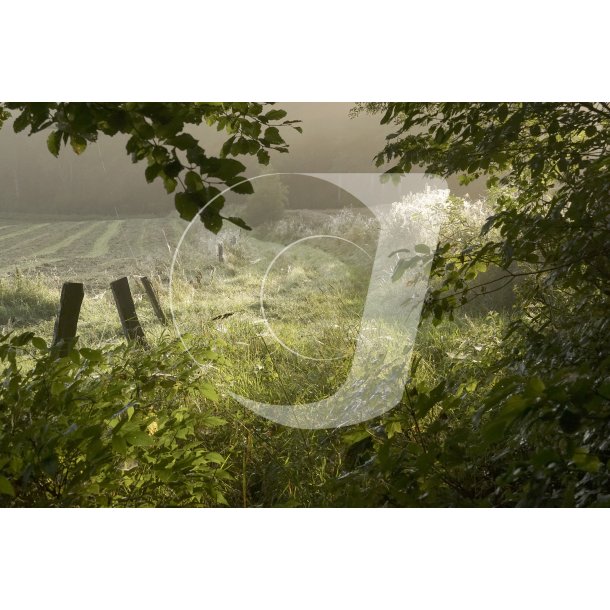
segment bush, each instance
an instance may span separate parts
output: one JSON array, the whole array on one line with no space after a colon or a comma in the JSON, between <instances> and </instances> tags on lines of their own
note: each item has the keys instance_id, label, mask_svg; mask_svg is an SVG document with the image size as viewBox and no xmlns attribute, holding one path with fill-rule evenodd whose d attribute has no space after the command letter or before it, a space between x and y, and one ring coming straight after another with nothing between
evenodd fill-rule
<instances>
[{"instance_id":1,"label":"bush","mask_svg":"<svg viewBox=\"0 0 610 610\"><path fill-rule=\"evenodd\" d=\"M74 349L68 357L56 359L43 340L30 333L0 337L0 360L3 364L0 387L0 506L208 506L225 503L223 488L229 476L224 468L225 458L208 448L205 437L208 429L223 424L223 420L175 400L176 396L194 393L215 399L215 392L209 385L194 377L190 357L175 343L163 344L147 352L135 347L122 346L106 350Z\"/></svg>"}]
</instances>

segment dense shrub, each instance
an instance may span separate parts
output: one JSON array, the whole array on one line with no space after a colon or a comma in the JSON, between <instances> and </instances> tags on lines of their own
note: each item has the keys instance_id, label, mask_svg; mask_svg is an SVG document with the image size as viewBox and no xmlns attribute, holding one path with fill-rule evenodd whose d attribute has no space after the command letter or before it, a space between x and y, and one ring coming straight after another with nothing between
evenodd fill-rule
<instances>
[{"instance_id":1,"label":"dense shrub","mask_svg":"<svg viewBox=\"0 0 610 610\"><path fill-rule=\"evenodd\" d=\"M397 124L377 162L395 162L394 171L409 171L414 163L437 175L459 175L464 183L485 175L494 210L470 245L450 238L433 253L420 257L432 268L433 283L424 311L439 325L481 294L493 292L505 283L515 285L516 298L510 323L502 335L502 352L471 380L477 384L472 401L451 395L452 386L442 386L435 396L424 392L445 415L426 428L411 454L424 456L410 468L408 452L385 464L400 469L416 490L426 488L417 500L444 505L450 498L434 497L444 479L455 503L484 501L494 505L547 506L607 506L610 496L608 437L610 422L610 352L607 339L610 307L608 248L610 241L609 161L610 107L607 103L575 103L507 103L495 104L429 103L372 105L369 109L385 112L381 122ZM486 283L480 275L493 265L503 272ZM402 478L383 478L392 487ZM426 441L426 432L439 432Z\"/></svg>"},{"instance_id":2,"label":"dense shrub","mask_svg":"<svg viewBox=\"0 0 610 610\"><path fill-rule=\"evenodd\" d=\"M121 346L106 350L74 349L68 357L58 359L41 338L28 334L0 337L0 360L2 364L0 390L0 502L5 506L207 506L225 503L223 491L229 476L224 467L225 459L209 446L206 436L209 429L225 422L203 408L196 409L179 399L190 394L215 398L213 388L193 374L190 358L174 344L165 344L147 352L134 347Z\"/></svg>"}]
</instances>

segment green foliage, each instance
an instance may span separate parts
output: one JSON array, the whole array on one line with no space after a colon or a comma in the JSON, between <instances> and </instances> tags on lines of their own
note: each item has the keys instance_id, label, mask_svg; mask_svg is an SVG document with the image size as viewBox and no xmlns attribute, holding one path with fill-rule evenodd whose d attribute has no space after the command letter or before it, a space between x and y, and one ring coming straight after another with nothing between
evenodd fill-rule
<instances>
[{"instance_id":1,"label":"green foliage","mask_svg":"<svg viewBox=\"0 0 610 610\"><path fill-rule=\"evenodd\" d=\"M209 400L218 398L212 389L193 374L190 358L175 344L159 345L153 352L125 346L105 350L75 349L67 357L56 359L43 340L30 333L0 337L0 360L2 364L0 398L0 504L8 506L208 506L226 503L223 493L230 476L224 467L226 459L209 447L206 438L207 430L225 423L204 410L196 411L175 399L187 392L201 391Z\"/></svg>"},{"instance_id":2,"label":"green foliage","mask_svg":"<svg viewBox=\"0 0 610 610\"><path fill-rule=\"evenodd\" d=\"M423 165L429 172L446 176L459 173L465 183L484 175L490 188L500 185L503 189L495 192L495 211L483 228L481 241L472 247L436 257L432 273L444 279L443 285L431 296L445 312L454 306L455 301L442 294L454 290L463 295L462 281L470 274L476 275L479 264L494 264L505 270L505 279L512 279L510 264L521 264L524 268L522 274L543 277L546 285L560 282L566 288L573 290L585 286L607 298L604 288L610 279L607 245L610 241L610 228L607 223L609 201L607 187L610 170L610 107L606 104L545 104L523 103L497 104L448 103L444 104L386 104L382 123L396 122L399 127L377 159L378 163L395 162L392 171L409 171L414 164ZM457 263L453 274L447 275L444 267L451 262Z\"/></svg>"},{"instance_id":3,"label":"green foliage","mask_svg":"<svg viewBox=\"0 0 610 610\"><path fill-rule=\"evenodd\" d=\"M52 129L47 139L48 150L57 157L62 147L69 143L76 154L83 154L89 142L95 142L100 133L111 136L121 133L129 137L125 148L134 163L146 161L145 179L149 182L159 179L168 193L176 192L175 205L182 218L190 220L204 208L201 218L207 228L216 233L221 229L223 220L233 221L221 215L224 199L220 194L225 187L234 187L236 193L252 193L251 183L244 181L244 165L232 157L243 155L256 156L260 164L269 164L269 151L287 152L288 148L280 132L280 128L291 127L300 131L296 120L285 120L286 112L278 109L269 110L267 104L249 103L8 103L0 104L0 128L14 110L19 112L12 125L16 133L29 129L29 134ZM196 138L187 132L189 126L205 123L225 131L230 136L222 146L219 156L210 156Z\"/></svg>"},{"instance_id":4,"label":"green foliage","mask_svg":"<svg viewBox=\"0 0 610 610\"><path fill-rule=\"evenodd\" d=\"M606 505L610 497L608 462L610 352L607 337L610 320L610 249L610 199L607 192L610 179L610 105L605 103L411 104L366 104L365 110L383 113L382 123L396 123L397 131L391 135L377 162L394 162L393 171L408 171L416 164L435 174L461 176L464 183L486 175L493 208L479 235L466 242L446 237L429 261L433 280L424 311L438 324L474 297L514 282L517 298L512 319L502 335L502 352L472 379L473 393L455 394L459 367L449 373L437 402L440 415L405 445L380 443L378 457L394 475L377 474L394 491L394 503L410 501L404 489L416 490L418 501L432 505L465 504L579 506ZM422 427L417 417L422 394L416 386L407 390L407 400L413 411L412 426ZM490 265L501 271L491 281L476 280ZM430 394L424 392L424 406L429 404Z\"/></svg>"},{"instance_id":5,"label":"green foliage","mask_svg":"<svg viewBox=\"0 0 610 610\"><path fill-rule=\"evenodd\" d=\"M162 343L149 353L127 346L75 350L66 358L53 360L44 341L29 334L1 339L0 350L3 365L0 392L0 500L10 506L172 505L309 506L605 506L610 505L610 353L607 338L610 326L609 207L610 107L606 104L388 104L367 106L367 110L384 112L383 122L398 125L378 159L404 172L416 164L433 173L461 175L464 182L486 175L490 191L487 202L479 208L452 197L438 250L401 251L394 279L404 281L405 268L416 263L432 275L409 381L400 404L383 418L344 430L298 431L282 428L238 408L215 387L228 380L242 393L267 402L285 403L287 392L301 402L329 395L345 376L348 360L290 370L290 357L267 345L259 330L247 330L241 315L251 308L245 289L256 280L243 270L244 259L254 265L270 244L258 240L256 253L237 246L208 284L230 291L239 305L222 324L234 368L216 362L203 383L180 348ZM152 143L146 180L162 179L172 190L183 184L176 201L184 217L198 212L209 194L208 170L178 164L170 149L190 151L195 144L179 130ZM220 158L233 164L209 165L224 184L240 180L235 154L255 154L264 163L269 148L283 149L271 120L282 120L281 111L265 111L249 142L223 114L209 120L230 134ZM197 290L183 277L184 291L174 304L201 336L210 332L210 295L197 299ZM18 281L16 287L0 286L9 312L31 306L30 323L49 316L34 313L36 299ZM333 219L333 232L355 231L372 248L374 225L342 214ZM256 233L293 238L305 231L296 215L288 214L274 228ZM31 104L15 122L16 130L46 123L42 106ZM61 123L48 141L52 152L69 141L76 151L84 144ZM279 319L277 326L292 341L303 341L302 325ZM209 229L217 230L222 222L220 202L202 217ZM344 290L340 314L344 323L358 299ZM346 333L332 325L322 336L331 346L344 340ZM320 302L310 306L303 297L299 306L318 315L328 313ZM492 312L485 316L474 306L483 298L490 298ZM231 105L231 113L264 112L256 106ZM303 270L294 269L294 284L303 286ZM28 230L19 228L6 239L12 243ZM199 360L215 357L206 350Z\"/></svg>"}]
</instances>

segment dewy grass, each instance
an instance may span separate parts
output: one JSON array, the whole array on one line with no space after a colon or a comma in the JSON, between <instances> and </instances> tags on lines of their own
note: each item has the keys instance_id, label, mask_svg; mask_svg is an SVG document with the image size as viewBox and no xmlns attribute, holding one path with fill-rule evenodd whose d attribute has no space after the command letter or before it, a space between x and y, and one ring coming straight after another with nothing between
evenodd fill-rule
<instances>
[{"instance_id":1,"label":"dewy grass","mask_svg":"<svg viewBox=\"0 0 610 610\"><path fill-rule=\"evenodd\" d=\"M230 397L228 391L270 404L298 404L317 401L332 395L343 382L350 368L367 286L370 261L362 251L329 239L310 240L288 250L268 272L264 295L265 317L260 310L260 284L270 262L284 246L286 227L297 227L300 235L331 232L334 227L326 226L320 213L312 230L300 216L278 228L261 227L253 235L235 232L224 240L225 263L219 263L216 247L220 238L204 233L189 235L173 273L171 296L174 318L187 346L193 347L193 355L216 353L215 359L202 358L201 369L192 361L192 377L212 386L219 396L215 404L193 382L179 384L162 399L164 409L188 408L204 417L214 416L229 423L204 432L212 448L221 453L234 480L225 494L229 505L318 506L333 504L334 484L354 468L345 453L346 438L374 435L380 420L368 422L354 431L342 429L313 431L285 428L250 413ZM152 348L175 336L174 324L164 327L158 321L135 274L145 272L150 278L164 308L169 316L171 256L185 225L170 219L96 221L97 233L82 234L70 244L71 260L44 263L27 274L13 271L0 279L0 332L31 330L50 343L62 281L85 281L85 294L78 326L79 348L111 348L125 344L109 283L122 275L128 275L140 321ZM466 382L485 361L494 359L507 318L504 314L464 316L437 326L425 320L420 327L413 355L418 364L414 382L422 391L449 377ZM348 234L369 253L374 253L374 225L365 219ZM347 231L354 219L346 213L327 221ZM432 423L436 415L433 410L420 425ZM42 247L51 248L51 232ZM22 258L30 264L32 259L25 250ZM171 365L162 374L172 378Z\"/></svg>"},{"instance_id":2,"label":"dewy grass","mask_svg":"<svg viewBox=\"0 0 610 610\"><path fill-rule=\"evenodd\" d=\"M330 232L338 228L370 249L375 240L373 220L348 210L324 218L323 213L315 216L315 226L307 228L305 214L296 214L281 220L274 227L257 229L255 235L225 245L226 261L221 265L216 258L215 238L206 235L203 242L197 233L184 244L173 278L172 295L174 314L179 330L205 341L223 346L230 363L223 369L224 381L236 392L259 400L285 402L288 395L293 403L318 400L332 393L345 377L355 345L366 290L368 262L362 252L330 239L311 240L287 251L268 274L264 294L265 318L262 317L259 298L262 277L269 263L283 246L274 239L285 240L287 230L304 236L313 231ZM169 305L169 256L185 224L177 225L174 218L165 219L97 221L78 225L80 231L70 238L70 245L88 258L107 253L109 263L130 236L134 237L134 254L141 254L147 242L151 244L148 265L139 265L135 271L128 266L133 262L126 256L121 271L128 275L144 272L150 276L165 308ZM8 276L1 280L0 325L9 328L29 328L47 339L51 337L62 278L61 268L31 275ZM119 275L118 265L107 267L105 279L85 283L86 293L79 322L79 344L84 347L94 347L122 341L120 324L108 284ZM139 283L133 279L131 283L139 318L150 340L175 331L159 324ZM425 324L418 341L427 343L430 352L441 351L460 354L459 347L449 348L453 332L444 324L438 328ZM79 281L75 273L67 279ZM98 238L91 239L95 227ZM188 257L194 252L198 255L194 260ZM49 244L46 250L57 249Z\"/></svg>"},{"instance_id":3,"label":"dewy grass","mask_svg":"<svg viewBox=\"0 0 610 610\"><path fill-rule=\"evenodd\" d=\"M208 285L200 287L182 278L174 278L174 312L180 328L200 342L212 344L226 357L227 363L213 371L214 381L223 388L260 401L295 404L318 400L330 395L342 384L349 369L358 329L362 293L348 291L349 286L330 294L314 293L305 304L308 288L306 284L291 286L283 292L277 282L273 309L269 307L270 325L281 341L302 356L292 353L277 343L261 317L255 273L245 272L231 277L226 283L219 275ZM479 353L472 345L472 338L481 333L481 343L487 346L499 335L500 322L497 318L479 319L465 317L456 324L445 323L438 327L425 322L417 339L416 353L425 351L426 357L419 370L434 379L442 378L444 363L454 360L467 360L475 367ZM60 283L41 276L30 278L18 276L0 282L0 323L10 328L28 328L49 340L52 334ZM123 341L120 324L110 290L86 293L79 322L79 346L94 348ZM173 328L165 329L157 320L138 282L131 282L140 321L151 340L173 332ZM167 308L168 288L155 279L155 288ZM301 304L292 311L295 301Z\"/></svg>"},{"instance_id":4,"label":"dewy grass","mask_svg":"<svg viewBox=\"0 0 610 610\"><path fill-rule=\"evenodd\" d=\"M49 279L39 275L31 277L16 273L12 277L0 279L0 327L10 330L17 328L28 328L46 330L50 323L52 326L57 304L57 293Z\"/></svg>"}]
</instances>

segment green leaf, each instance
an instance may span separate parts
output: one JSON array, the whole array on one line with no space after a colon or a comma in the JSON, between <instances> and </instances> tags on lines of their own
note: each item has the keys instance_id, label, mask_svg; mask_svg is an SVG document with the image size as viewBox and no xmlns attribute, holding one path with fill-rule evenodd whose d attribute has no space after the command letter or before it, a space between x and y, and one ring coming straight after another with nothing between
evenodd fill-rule
<instances>
[{"instance_id":1,"label":"green leaf","mask_svg":"<svg viewBox=\"0 0 610 610\"><path fill-rule=\"evenodd\" d=\"M181 150L187 150L190 148L194 148L198 146L198 142L191 134L183 133L167 140L168 144L177 148Z\"/></svg>"},{"instance_id":2,"label":"green leaf","mask_svg":"<svg viewBox=\"0 0 610 610\"><path fill-rule=\"evenodd\" d=\"M248 230L252 230L250 226L242 219L237 217L226 217L225 219L235 225L243 229Z\"/></svg>"},{"instance_id":3,"label":"green leaf","mask_svg":"<svg viewBox=\"0 0 610 610\"><path fill-rule=\"evenodd\" d=\"M80 351L81 356L93 363L100 363L103 359L103 355L101 350L97 350L86 348L82 348L78 351Z\"/></svg>"},{"instance_id":4,"label":"green leaf","mask_svg":"<svg viewBox=\"0 0 610 610\"><path fill-rule=\"evenodd\" d=\"M126 455L128 447L125 438L118 434L114 434L112 438L112 446L113 450L121 455Z\"/></svg>"},{"instance_id":5,"label":"green leaf","mask_svg":"<svg viewBox=\"0 0 610 610\"><path fill-rule=\"evenodd\" d=\"M371 435L367 429L361 428L356 429L356 430L346 433L342 437L342 442L347 446L351 446L365 439L368 439Z\"/></svg>"},{"instance_id":6,"label":"green leaf","mask_svg":"<svg viewBox=\"0 0 610 610\"><path fill-rule=\"evenodd\" d=\"M235 142L236 136L232 136L224 142L221 148L221 151L220 156L223 158L230 154L232 147L233 143Z\"/></svg>"},{"instance_id":7,"label":"green leaf","mask_svg":"<svg viewBox=\"0 0 610 610\"><path fill-rule=\"evenodd\" d=\"M169 194L175 191L177 185L177 181L173 178L163 175L163 180L165 189L168 194Z\"/></svg>"},{"instance_id":8,"label":"green leaf","mask_svg":"<svg viewBox=\"0 0 610 610\"><path fill-rule=\"evenodd\" d=\"M46 343L43 338L37 337L33 337L31 341L32 345L37 349L43 351L47 351L48 347Z\"/></svg>"},{"instance_id":9,"label":"green leaf","mask_svg":"<svg viewBox=\"0 0 610 610\"><path fill-rule=\"evenodd\" d=\"M254 193L253 185L250 180L241 180L236 183L230 186L232 191L238 194L250 194Z\"/></svg>"},{"instance_id":10,"label":"green leaf","mask_svg":"<svg viewBox=\"0 0 610 610\"><path fill-rule=\"evenodd\" d=\"M50 152L56 157L58 156L60 150L61 142L61 138L62 134L58 131L54 131L49 134L47 141L47 147Z\"/></svg>"},{"instance_id":11,"label":"green leaf","mask_svg":"<svg viewBox=\"0 0 610 610\"><path fill-rule=\"evenodd\" d=\"M16 134L22 131L29 125L30 121L29 112L24 111L15 120L13 124L13 129Z\"/></svg>"},{"instance_id":12,"label":"green leaf","mask_svg":"<svg viewBox=\"0 0 610 610\"><path fill-rule=\"evenodd\" d=\"M491 215L493 216L488 217L483 225L481 229L481 235L484 236L490 231L494 224L496 220L496 215Z\"/></svg>"},{"instance_id":13,"label":"green leaf","mask_svg":"<svg viewBox=\"0 0 610 610\"><path fill-rule=\"evenodd\" d=\"M532 403L522 396L516 394L509 397L500 412L499 417L500 417L507 421L511 421L523 414L523 413Z\"/></svg>"},{"instance_id":14,"label":"green leaf","mask_svg":"<svg viewBox=\"0 0 610 610\"><path fill-rule=\"evenodd\" d=\"M175 206L181 217L181 218L191 221L200 210L199 204L201 200L192 193L179 192L175 196Z\"/></svg>"},{"instance_id":15,"label":"green leaf","mask_svg":"<svg viewBox=\"0 0 610 610\"><path fill-rule=\"evenodd\" d=\"M185 184L187 188L191 191L201 191L204 187L201 177L197 172L193 171L188 171L185 177Z\"/></svg>"},{"instance_id":16,"label":"green leaf","mask_svg":"<svg viewBox=\"0 0 610 610\"><path fill-rule=\"evenodd\" d=\"M14 337L10 340L11 345L19 347L23 346L30 342L35 336L33 332L30 331L23 333Z\"/></svg>"},{"instance_id":17,"label":"green leaf","mask_svg":"<svg viewBox=\"0 0 610 610\"><path fill-rule=\"evenodd\" d=\"M264 133L264 139L268 141L271 144L283 144L284 142L281 136L280 136L278 128L274 127L268 127Z\"/></svg>"},{"instance_id":18,"label":"green leaf","mask_svg":"<svg viewBox=\"0 0 610 610\"><path fill-rule=\"evenodd\" d=\"M215 389L210 383L206 382L201 382L199 386L200 393L206 398L215 402L219 400L219 396Z\"/></svg>"},{"instance_id":19,"label":"green leaf","mask_svg":"<svg viewBox=\"0 0 610 610\"><path fill-rule=\"evenodd\" d=\"M149 165L145 170L145 178L148 183L152 183L162 170L162 166L156 163Z\"/></svg>"},{"instance_id":20,"label":"green leaf","mask_svg":"<svg viewBox=\"0 0 610 610\"><path fill-rule=\"evenodd\" d=\"M269 154L266 150L262 149L260 150L259 150L257 154L257 158L260 164L264 165L268 165L270 161L270 156Z\"/></svg>"},{"instance_id":21,"label":"green leaf","mask_svg":"<svg viewBox=\"0 0 610 610\"><path fill-rule=\"evenodd\" d=\"M210 173L223 180L229 180L234 178L246 169L245 165L236 159L218 159L216 160L210 159L210 163L217 162L217 166L210 169Z\"/></svg>"},{"instance_id":22,"label":"green leaf","mask_svg":"<svg viewBox=\"0 0 610 610\"><path fill-rule=\"evenodd\" d=\"M265 114L265 118L268 120L280 120L284 118L287 114L288 113L284 110L278 109L274 109Z\"/></svg>"},{"instance_id":23,"label":"green leaf","mask_svg":"<svg viewBox=\"0 0 610 610\"><path fill-rule=\"evenodd\" d=\"M588 448L582 447L576 450L572 457L573 462L577 468L589 473L597 473L601 467L601 462L597 456L590 454Z\"/></svg>"},{"instance_id":24,"label":"green leaf","mask_svg":"<svg viewBox=\"0 0 610 610\"><path fill-rule=\"evenodd\" d=\"M476 389L478 385L478 382L475 378L474 380L470 380L465 386L465 390L469 393L473 393Z\"/></svg>"},{"instance_id":25,"label":"green leaf","mask_svg":"<svg viewBox=\"0 0 610 610\"><path fill-rule=\"evenodd\" d=\"M72 135L70 138L70 143L72 148L77 155L81 154L85 151L87 146L87 142L82 136L76 135Z\"/></svg>"},{"instance_id":26,"label":"green leaf","mask_svg":"<svg viewBox=\"0 0 610 610\"><path fill-rule=\"evenodd\" d=\"M398 433L402 433L402 424L398 421L391 421L386 424L386 434L389 439L393 438L394 435Z\"/></svg>"},{"instance_id":27,"label":"green leaf","mask_svg":"<svg viewBox=\"0 0 610 610\"><path fill-rule=\"evenodd\" d=\"M227 500L220 490L216 489L215 494L216 502L223 505L228 506L229 506L229 504Z\"/></svg>"},{"instance_id":28,"label":"green leaf","mask_svg":"<svg viewBox=\"0 0 610 610\"><path fill-rule=\"evenodd\" d=\"M140 138L146 140L153 138L156 134L155 133L155 128L147 122L146 118L140 117L135 126L135 130ZM159 135L161 135L162 127L159 130Z\"/></svg>"},{"instance_id":29,"label":"green leaf","mask_svg":"<svg viewBox=\"0 0 610 610\"><path fill-rule=\"evenodd\" d=\"M0 493L6 495L15 496L15 491L13 486L9 480L5 476L0 476Z\"/></svg>"},{"instance_id":30,"label":"green leaf","mask_svg":"<svg viewBox=\"0 0 610 610\"><path fill-rule=\"evenodd\" d=\"M482 431L483 438L489 442L497 442L501 440L505 434L508 427L512 422L522 415L531 404L528 400L518 394L514 394L507 399L504 405L498 413L492 415L492 418L483 426Z\"/></svg>"},{"instance_id":31,"label":"green leaf","mask_svg":"<svg viewBox=\"0 0 610 610\"><path fill-rule=\"evenodd\" d=\"M420 257L416 256L416 257L407 258L403 258L399 260L394 270L392 277L392 281L398 281L404 274L407 270L417 265L421 261Z\"/></svg>"},{"instance_id":32,"label":"green leaf","mask_svg":"<svg viewBox=\"0 0 610 610\"><path fill-rule=\"evenodd\" d=\"M215 234L217 234L221 230L222 226L222 218L220 214L209 208L207 208L200 213L200 218L206 228Z\"/></svg>"},{"instance_id":33,"label":"green leaf","mask_svg":"<svg viewBox=\"0 0 610 610\"><path fill-rule=\"evenodd\" d=\"M133 446L142 447L147 447L153 445L155 442L155 438L147 433L142 431L138 430L125 435L125 441L129 444Z\"/></svg>"},{"instance_id":34,"label":"green leaf","mask_svg":"<svg viewBox=\"0 0 610 610\"><path fill-rule=\"evenodd\" d=\"M241 154L247 154L249 151L249 141L245 138L238 138L233 144L231 148L231 154L234 156Z\"/></svg>"},{"instance_id":35,"label":"green leaf","mask_svg":"<svg viewBox=\"0 0 610 610\"><path fill-rule=\"evenodd\" d=\"M225 460L222 455L216 452L210 452L205 454L205 459L210 462L220 465L224 464Z\"/></svg>"},{"instance_id":36,"label":"green leaf","mask_svg":"<svg viewBox=\"0 0 610 610\"><path fill-rule=\"evenodd\" d=\"M204 426L215 427L224 425L228 422L220 417L214 416L206 416L200 421Z\"/></svg>"},{"instance_id":37,"label":"green leaf","mask_svg":"<svg viewBox=\"0 0 610 610\"><path fill-rule=\"evenodd\" d=\"M414 248L415 252L417 252L421 254L430 254L430 249L427 245L423 244L416 244Z\"/></svg>"},{"instance_id":38,"label":"green leaf","mask_svg":"<svg viewBox=\"0 0 610 610\"><path fill-rule=\"evenodd\" d=\"M170 156L166 148L162 146L154 146L151 153L154 161L159 164L164 165L169 162ZM131 138L128 143L128 151L130 151L130 145L132 145L131 147L135 153L137 153L144 148L141 145L140 141L135 138Z\"/></svg>"},{"instance_id":39,"label":"green leaf","mask_svg":"<svg viewBox=\"0 0 610 610\"><path fill-rule=\"evenodd\" d=\"M171 178L175 178L179 175L183 168L183 166L181 162L175 159L174 160L164 165L163 170L166 176Z\"/></svg>"}]
</instances>

